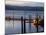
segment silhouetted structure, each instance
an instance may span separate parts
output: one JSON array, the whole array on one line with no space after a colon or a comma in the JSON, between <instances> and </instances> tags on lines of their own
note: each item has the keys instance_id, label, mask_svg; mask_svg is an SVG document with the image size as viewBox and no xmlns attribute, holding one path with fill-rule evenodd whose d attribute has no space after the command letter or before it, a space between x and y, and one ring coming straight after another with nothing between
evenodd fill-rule
<instances>
[{"instance_id":1,"label":"silhouetted structure","mask_svg":"<svg viewBox=\"0 0 46 35\"><path fill-rule=\"evenodd\" d=\"M41 25L44 29L44 20L43 18L40 22L40 27Z\"/></svg>"},{"instance_id":2,"label":"silhouetted structure","mask_svg":"<svg viewBox=\"0 0 46 35\"><path fill-rule=\"evenodd\" d=\"M23 35L23 16L21 16L21 32Z\"/></svg>"}]
</instances>

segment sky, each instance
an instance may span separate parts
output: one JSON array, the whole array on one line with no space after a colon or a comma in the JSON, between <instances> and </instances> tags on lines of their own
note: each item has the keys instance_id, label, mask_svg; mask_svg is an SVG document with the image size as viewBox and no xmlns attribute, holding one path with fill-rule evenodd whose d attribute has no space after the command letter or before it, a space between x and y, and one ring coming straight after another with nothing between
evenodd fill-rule
<instances>
[{"instance_id":1,"label":"sky","mask_svg":"<svg viewBox=\"0 0 46 35\"><path fill-rule=\"evenodd\" d=\"M36 2L28 1L16 0L6 0L5 4L10 5L21 6L42 6L43 8L44 4L43 2Z\"/></svg>"}]
</instances>

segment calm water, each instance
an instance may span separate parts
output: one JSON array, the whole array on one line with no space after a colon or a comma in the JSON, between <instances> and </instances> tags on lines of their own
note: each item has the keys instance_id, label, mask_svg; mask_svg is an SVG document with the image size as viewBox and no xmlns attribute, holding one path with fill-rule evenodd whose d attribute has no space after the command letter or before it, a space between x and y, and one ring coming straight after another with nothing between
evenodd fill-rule
<instances>
[{"instance_id":1,"label":"calm water","mask_svg":"<svg viewBox=\"0 0 46 35\"><path fill-rule=\"evenodd\" d=\"M41 17L42 18L43 18L44 12L42 11L22 11L10 10L6 10L5 14L7 14L4 16L8 16L13 17L13 11L14 13L14 18L21 18L22 15L24 19L24 15L26 18L30 18L29 17L30 14L31 18L35 18L36 16L37 15Z\"/></svg>"},{"instance_id":2,"label":"calm water","mask_svg":"<svg viewBox=\"0 0 46 35\"><path fill-rule=\"evenodd\" d=\"M12 21L7 21L6 19L5 24L5 28L6 26L5 31L6 35L7 34L11 33L9 34L14 33L14 34L17 33L21 33L21 21L14 21L14 29L13 26L13 21L11 20ZM37 30L35 26L34 26L32 22L30 27L28 22L27 24L26 22L26 31L27 33L32 32L37 32ZM42 31L43 29L43 28L39 26L39 31ZM30 30L30 28L31 28L31 29Z\"/></svg>"},{"instance_id":3,"label":"calm water","mask_svg":"<svg viewBox=\"0 0 46 35\"><path fill-rule=\"evenodd\" d=\"M38 14L42 19L43 17L43 11L17 11L13 10L15 11L11 10L6 10L6 14L5 12L6 15L4 16L8 16L13 17L13 11L14 13L14 18L21 18L22 15L24 19L24 17L25 15L25 18L29 18L29 14L31 17L31 19L36 17L36 16L38 12ZM6 19L5 24L5 28L6 26L5 31L6 34L13 33L21 33L21 21L14 21L14 29L13 26L13 21L11 20L12 21L7 21ZM29 24L30 23L26 23L26 31L27 33L32 32L37 32L37 30L35 26L34 27L33 23ZM43 29L40 25L38 29L39 31L43 31Z\"/></svg>"}]
</instances>

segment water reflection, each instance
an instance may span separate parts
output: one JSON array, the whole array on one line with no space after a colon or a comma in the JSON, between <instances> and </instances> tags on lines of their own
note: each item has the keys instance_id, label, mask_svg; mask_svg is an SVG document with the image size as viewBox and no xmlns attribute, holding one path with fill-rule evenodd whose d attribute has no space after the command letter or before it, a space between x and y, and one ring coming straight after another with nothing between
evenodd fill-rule
<instances>
[{"instance_id":1,"label":"water reflection","mask_svg":"<svg viewBox=\"0 0 46 35\"><path fill-rule=\"evenodd\" d=\"M21 21L14 21L14 29L13 26L13 21L11 20L12 21L7 21L5 22L6 24L5 28L6 27L5 31L7 35L8 34L11 33L9 34L13 33L15 34L16 33L21 33ZM33 23L31 23L31 28L29 27L29 23L26 23L26 33L33 32L37 32L37 30ZM39 31L42 31L43 29L40 25L39 27ZM31 30L30 31L30 29L31 29Z\"/></svg>"}]
</instances>

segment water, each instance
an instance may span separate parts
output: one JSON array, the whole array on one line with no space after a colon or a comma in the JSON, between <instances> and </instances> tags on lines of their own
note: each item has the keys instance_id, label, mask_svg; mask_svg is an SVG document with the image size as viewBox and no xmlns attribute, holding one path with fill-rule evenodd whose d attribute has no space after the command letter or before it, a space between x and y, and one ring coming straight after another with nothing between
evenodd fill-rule
<instances>
[{"instance_id":1,"label":"water","mask_svg":"<svg viewBox=\"0 0 46 35\"><path fill-rule=\"evenodd\" d=\"M42 18L43 18L44 12L42 11L22 11L10 10L6 10L5 14L7 14L4 16L8 16L13 17L13 11L14 13L14 18L21 18L22 15L24 19L24 15L26 18L30 18L29 17L30 14L31 18L35 18L36 16L37 15L41 17Z\"/></svg>"},{"instance_id":2,"label":"water","mask_svg":"<svg viewBox=\"0 0 46 35\"><path fill-rule=\"evenodd\" d=\"M14 34L21 33L21 21L14 21L14 27L13 25L13 21L12 20L8 21L6 19L5 24L5 33L8 34ZM33 32L37 32L37 30L35 26L34 26L32 22L31 24L31 30L28 29L30 29L29 24L30 23L26 23L26 33ZM43 28L39 26L39 31L42 31L43 29Z\"/></svg>"},{"instance_id":3,"label":"water","mask_svg":"<svg viewBox=\"0 0 46 35\"><path fill-rule=\"evenodd\" d=\"M6 10L5 15L6 16L8 16L13 17L13 13L14 11L14 18L21 18L22 15L24 19L25 18L29 18L29 14L31 17L31 19L35 19L38 12L38 17L39 15L42 19L43 17L43 11L22 11L10 10ZM13 25L13 20L7 21L6 19L5 24L5 33L8 34L15 33L13 34L17 33L21 33L21 21L14 21L14 28ZM29 23L26 23L26 33L33 32L37 32L37 30L33 23L31 23L31 27L30 28ZM40 25L38 28L38 31L43 31L43 29ZM31 30L30 31L30 29L31 29Z\"/></svg>"},{"instance_id":4,"label":"water","mask_svg":"<svg viewBox=\"0 0 46 35\"><path fill-rule=\"evenodd\" d=\"M14 29L13 26L13 21L12 20L10 21L6 21L6 27L5 25L6 29L6 33L21 33L21 23L18 21L19 22L15 21L14 22Z\"/></svg>"}]
</instances>

